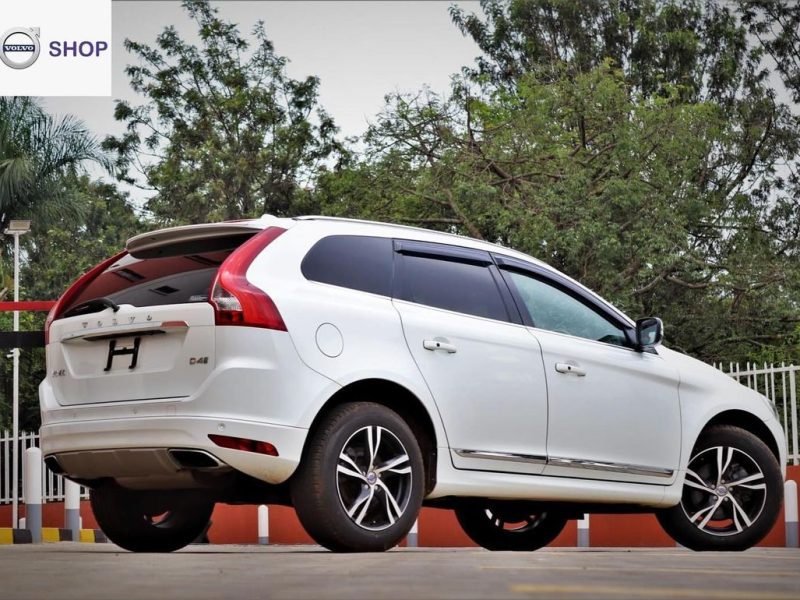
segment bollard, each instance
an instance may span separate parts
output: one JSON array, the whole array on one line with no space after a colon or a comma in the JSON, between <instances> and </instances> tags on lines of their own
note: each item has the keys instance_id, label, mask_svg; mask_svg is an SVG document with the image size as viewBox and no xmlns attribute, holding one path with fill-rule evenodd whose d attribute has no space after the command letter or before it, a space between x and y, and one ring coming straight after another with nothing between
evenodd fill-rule
<instances>
[{"instance_id":1,"label":"bollard","mask_svg":"<svg viewBox=\"0 0 800 600\"><path fill-rule=\"evenodd\" d=\"M42 537L42 453L38 447L30 447L25 452L25 458L23 476L24 501L26 506L26 527L31 533L32 543L41 543Z\"/></svg>"},{"instance_id":2,"label":"bollard","mask_svg":"<svg viewBox=\"0 0 800 600\"><path fill-rule=\"evenodd\" d=\"M418 547L418 519L414 521L414 522L407 536L407 547Z\"/></svg>"},{"instance_id":3,"label":"bollard","mask_svg":"<svg viewBox=\"0 0 800 600\"><path fill-rule=\"evenodd\" d=\"M268 506L264 505L260 505L258 508L258 543L261 545L269 545L269 515Z\"/></svg>"},{"instance_id":4,"label":"bollard","mask_svg":"<svg viewBox=\"0 0 800 600\"><path fill-rule=\"evenodd\" d=\"M793 548L798 548L799 543L798 532L798 507L797 484L794 480L787 480L784 485L785 509L785 519L786 547Z\"/></svg>"},{"instance_id":5,"label":"bollard","mask_svg":"<svg viewBox=\"0 0 800 600\"><path fill-rule=\"evenodd\" d=\"M79 541L80 537L80 485L68 479L65 479L64 494L65 492L65 529L71 531L73 541Z\"/></svg>"},{"instance_id":6,"label":"bollard","mask_svg":"<svg viewBox=\"0 0 800 600\"><path fill-rule=\"evenodd\" d=\"M590 514L584 514L583 518L577 521L577 547L590 547L590 531L589 533L590 518Z\"/></svg>"}]
</instances>

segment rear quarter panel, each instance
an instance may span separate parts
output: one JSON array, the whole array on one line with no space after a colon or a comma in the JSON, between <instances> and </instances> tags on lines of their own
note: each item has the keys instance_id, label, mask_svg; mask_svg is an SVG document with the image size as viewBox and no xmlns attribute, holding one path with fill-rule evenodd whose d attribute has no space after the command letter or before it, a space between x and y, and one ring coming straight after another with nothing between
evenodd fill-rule
<instances>
[{"instance_id":1,"label":"rear quarter panel","mask_svg":"<svg viewBox=\"0 0 800 600\"><path fill-rule=\"evenodd\" d=\"M445 432L433 399L410 354L403 335L401 320L390 298L328 284L306 280L301 271L301 263L308 250L320 239L328 235L368 235L393 238L393 229L352 223L332 223L324 221L303 221L278 238L252 263L247 275L249 281L269 294L280 311L301 360L310 368L341 386L367 379L384 379L405 387L420 400L426 408L434 425L438 446L447 446ZM321 398L307 407L299 426L308 427L328 398ZM322 342L322 335L330 343L332 338L333 351Z\"/></svg>"}]
</instances>

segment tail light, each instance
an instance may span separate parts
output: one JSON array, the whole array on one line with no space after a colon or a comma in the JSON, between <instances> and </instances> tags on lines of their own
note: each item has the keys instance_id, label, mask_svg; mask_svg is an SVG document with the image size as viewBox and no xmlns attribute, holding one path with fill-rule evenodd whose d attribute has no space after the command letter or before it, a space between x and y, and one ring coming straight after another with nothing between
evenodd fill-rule
<instances>
[{"instance_id":1,"label":"tail light","mask_svg":"<svg viewBox=\"0 0 800 600\"><path fill-rule=\"evenodd\" d=\"M266 247L286 230L278 227L270 227L251 238L230 255L221 265L211 289L210 302L214 308L216 325L247 326L286 331L286 326L277 308L272 300L265 292L251 284L246 277L246 272L253 261Z\"/></svg>"},{"instance_id":2,"label":"tail light","mask_svg":"<svg viewBox=\"0 0 800 600\"><path fill-rule=\"evenodd\" d=\"M98 264L76 280L62 295L48 313L45 323L45 345L49 344L49 331L52 323L62 315L66 310L88 286L94 280L108 268L126 255L127 251L122 251L114 256Z\"/></svg>"}]
</instances>

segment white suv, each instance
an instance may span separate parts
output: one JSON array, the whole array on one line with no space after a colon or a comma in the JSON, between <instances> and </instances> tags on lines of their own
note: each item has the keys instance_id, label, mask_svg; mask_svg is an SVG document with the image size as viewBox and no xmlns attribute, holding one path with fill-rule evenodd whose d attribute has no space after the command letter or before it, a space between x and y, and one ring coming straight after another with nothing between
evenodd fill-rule
<instances>
[{"instance_id":1,"label":"white suv","mask_svg":"<svg viewBox=\"0 0 800 600\"><path fill-rule=\"evenodd\" d=\"M773 404L712 368L660 345L661 321L651 318L633 321L580 284L531 257L490 243L416 228L320 217L263 219L169 228L131 238L125 251L98 265L67 290L47 319L47 376L40 386L43 449L49 468L89 487L96 519L111 540L132 551L171 551L192 542L206 528L214 503L279 503L294 506L304 527L320 544L337 551L386 550L408 533L422 505L453 508L466 533L477 543L492 550L534 550L552 541L569 519L593 512L655 512L668 533L683 545L700 550L741 550L759 542L774 524L781 505L785 441Z\"/></svg>"}]
</instances>

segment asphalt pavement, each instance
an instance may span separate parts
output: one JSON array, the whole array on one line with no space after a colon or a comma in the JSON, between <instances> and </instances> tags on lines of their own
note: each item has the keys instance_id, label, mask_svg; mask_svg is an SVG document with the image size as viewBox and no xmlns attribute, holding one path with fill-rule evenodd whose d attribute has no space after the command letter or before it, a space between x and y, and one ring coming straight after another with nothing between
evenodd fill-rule
<instances>
[{"instance_id":1,"label":"asphalt pavement","mask_svg":"<svg viewBox=\"0 0 800 600\"><path fill-rule=\"evenodd\" d=\"M546 549L531 553L490 552L476 549L400 548L381 554L334 554L313 546L192 546L172 554L130 554L110 544L86 544L64 542L51 544L0 546L0 599L117 600L145 598L158 600L243 598L249 600L277 598L318 600L333 599L393 599L580 598L623 599L634 598L726 600L777 600L800 599L800 550L755 548L742 553L696 553L680 548L640 549Z\"/></svg>"}]
</instances>

